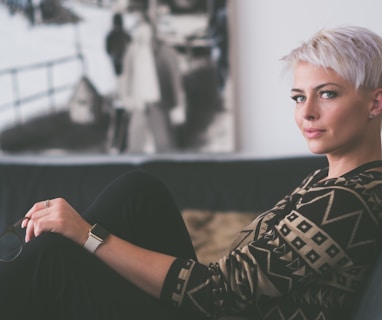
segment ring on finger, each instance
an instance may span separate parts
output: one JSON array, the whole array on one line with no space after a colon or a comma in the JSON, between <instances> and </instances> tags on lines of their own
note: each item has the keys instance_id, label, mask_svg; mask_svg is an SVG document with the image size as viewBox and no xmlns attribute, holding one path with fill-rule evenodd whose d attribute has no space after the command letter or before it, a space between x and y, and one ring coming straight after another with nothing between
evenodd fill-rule
<instances>
[{"instance_id":1,"label":"ring on finger","mask_svg":"<svg viewBox=\"0 0 382 320\"><path fill-rule=\"evenodd\" d=\"M48 208L49 206L49 199L45 200L45 201L44 205L45 203L45 208Z\"/></svg>"}]
</instances>

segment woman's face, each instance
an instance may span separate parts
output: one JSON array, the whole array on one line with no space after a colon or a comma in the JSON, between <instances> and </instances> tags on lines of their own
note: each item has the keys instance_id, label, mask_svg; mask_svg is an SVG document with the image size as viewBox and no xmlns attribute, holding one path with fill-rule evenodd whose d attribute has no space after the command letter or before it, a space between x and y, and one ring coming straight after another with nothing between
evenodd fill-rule
<instances>
[{"instance_id":1,"label":"woman's face","mask_svg":"<svg viewBox=\"0 0 382 320\"><path fill-rule=\"evenodd\" d=\"M294 71L294 83L291 92L292 98L296 101L295 118L297 124L307 142L311 152L318 154L334 155L340 157L355 153L360 150L363 144L367 143L368 135L369 112L373 103L372 92L363 90L356 90L352 84L338 75L333 70L315 66L304 62L299 62Z\"/></svg>"}]
</instances>

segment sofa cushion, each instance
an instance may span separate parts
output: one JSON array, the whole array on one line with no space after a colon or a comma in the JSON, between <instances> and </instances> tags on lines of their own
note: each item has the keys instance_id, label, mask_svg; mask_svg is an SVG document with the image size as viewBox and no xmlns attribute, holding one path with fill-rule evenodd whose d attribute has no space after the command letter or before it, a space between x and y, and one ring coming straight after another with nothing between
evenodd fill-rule
<instances>
[{"instance_id":1,"label":"sofa cushion","mask_svg":"<svg viewBox=\"0 0 382 320\"><path fill-rule=\"evenodd\" d=\"M207 264L218 261L222 257L227 254L232 242L239 231L253 220L257 215L257 213L253 213L232 211L228 212L214 211L191 209L182 210L182 214L186 225L189 232L199 260L202 264Z\"/></svg>"}]
</instances>

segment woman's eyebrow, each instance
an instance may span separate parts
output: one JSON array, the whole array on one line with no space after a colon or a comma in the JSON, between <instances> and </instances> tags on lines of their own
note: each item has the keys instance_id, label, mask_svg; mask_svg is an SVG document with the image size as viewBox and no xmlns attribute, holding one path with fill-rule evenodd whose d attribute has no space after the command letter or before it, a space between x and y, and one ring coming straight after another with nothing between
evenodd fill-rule
<instances>
[{"instance_id":1,"label":"woman's eyebrow","mask_svg":"<svg viewBox=\"0 0 382 320\"><path fill-rule=\"evenodd\" d=\"M316 91L322 89L324 87L329 85L333 85L338 87L342 87L339 84L331 82L327 82L329 83L324 83L317 86L312 89ZM302 93L304 92L304 90L297 88L293 88L292 87L291 92L295 92Z\"/></svg>"}]
</instances>

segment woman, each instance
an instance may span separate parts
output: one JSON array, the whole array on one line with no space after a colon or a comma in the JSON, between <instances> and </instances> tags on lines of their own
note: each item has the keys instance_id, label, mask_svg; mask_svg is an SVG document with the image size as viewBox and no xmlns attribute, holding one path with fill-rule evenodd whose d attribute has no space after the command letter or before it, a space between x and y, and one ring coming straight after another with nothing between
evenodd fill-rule
<instances>
[{"instance_id":1,"label":"woman","mask_svg":"<svg viewBox=\"0 0 382 320\"><path fill-rule=\"evenodd\" d=\"M8 315L51 317L67 319L176 319L213 317L222 314L244 314L253 319L348 319L370 269L378 256L381 243L376 240L382 217L381 196L382 192L381 129L382 97L382 38L365 29L354 26L321 31L282 60L295 72L291 96L296 102L296 121L312 152L326 155L330 166L310 174L293 192L282 199L270 210L262 214L239 234L229 253L215 264L204 266L197 262L190 240L174 203L160 182L142 173L127 174L109 185L82 217L62 199L39 202L26 214L23 224L26 230L26 248L16 260L8 264L0 264L0 311ZM94 240L88 232L94 222L97 226L94 231L102 240Z\"/></svg>"},{"instance_id":2,"label":"woman","mask_svg":"<svg viewBox=\"0 0 382 320\"><path fill-rule=\"evenodd\" d=\"M145 12L141 11L135 12L136 22L132 31L133 38L123 62L124 73L123 78L125 82L124 84L126 88L122 99L126 110L131 114L128 131L128 152L151 152L155 151L154 138L148 123L147 116L148 108L154 104L158 103L161 99L159 79L155 63L155 59L153 50L154 30L149 18Z\"/></svg>"}]
</instances>

